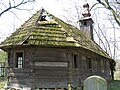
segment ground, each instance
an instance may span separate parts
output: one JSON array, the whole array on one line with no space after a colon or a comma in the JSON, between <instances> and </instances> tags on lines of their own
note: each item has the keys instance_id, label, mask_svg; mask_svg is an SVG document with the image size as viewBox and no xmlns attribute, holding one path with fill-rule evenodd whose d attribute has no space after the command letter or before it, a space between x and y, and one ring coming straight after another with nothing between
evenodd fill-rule
<instances>
[{"instance_id":1,"label":"ground","mask_svg":"<svg viewBox=\"0 0 120 90\"><path fill-rule=\"evenodd\" d=\"M108 85L108 90L120 90L120 80L116 80L109 82Z\"/></svg>"},{"instance_id":2,"label":"ground","mask_svg":"<svg viewBox=\"0 0 120 90\"><path fill-rule=\"evenodd\" d=\"M108 90L120 90L120 80L116 80L109 82L108 85ZM4 80L0 80L0 90L5 90L3 89L6 82L6 80L2 81Z\"/></svg>"},{"instance_id":3,"label":"ground","mask_svg":"<svg viewBox=\"0 0 120 90\"><path fill-rule=\"evenodd\" d=\"M0 77L0 90L5 90L3 89L7 81L8 80L4 77Z\"/></svg>"}]
</instances>

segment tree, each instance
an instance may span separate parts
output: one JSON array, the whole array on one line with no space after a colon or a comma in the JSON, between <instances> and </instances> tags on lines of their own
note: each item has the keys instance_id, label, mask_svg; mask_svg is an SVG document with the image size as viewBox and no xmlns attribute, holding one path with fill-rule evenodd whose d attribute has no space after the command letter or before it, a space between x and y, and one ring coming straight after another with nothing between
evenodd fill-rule
<instances>
[{"instance_id":1,"label":"tree","mask_svg":"<svg viewBox=\"0 0 120 90\"><path fill-rule=\"evenodd\" d=\"M102 40L104 39L99 39L103 41L100 42L105 42L102 44L106 44L108 49L107 52L114 58L112 59L116 59L120 54L118 54L120 51L119 43L120 41L118 36L117 33L119 33L120 25L120 10L119 5L120 7L120 1L116 0L95 0L99 3L96 3L92 6L92 10L95 6L98 10L99 7L100 11L100 13L103 9L107 11L103 14L106 14L106 22L107 22L111 23L105 26L107 28L100 29L101 28L102 28L100 25L99 29L99 31L105 32L109 33L107 32L111 32L113 33L108 39L107 35L104 34L106 33L102 33L103 38L104 36L105 41ZM100 6L98 5L102 5L102 7ZM104 25L107 23L103 23ZM108 43L105 43L106 42Z\"/></svg>"},{"instance_id":2,"label":"tree","mask_svg":"<svg viewBox=\"0 0 120 90\"><path fill-rule=\"evenodd\" d=\"M5 62L7 59L7 53L4 52L0 50L0 62Z\"/></svg>"},{"instance_id":3,"label":"tree","mask_svg":"<svg viewBox=\"0 0 120 90\"><path fill-rule=\"evenodd\" d=\"M120 1L118 0L97 0L98 2L99 3L103 5L106 9L110 10L115 20L120 27Z\"/></svg>"},{"instance_id":4,"label":"tree","mask_svg":"<svg viewBox=\"0 0 120 90\"><path fill-rule=\"evenodd\" d=\"M114 3L113 0L110 0L111 2L107 3L108 0L102 0L100 1L100 0L96 0L96 2L93 3L93 5L90 4L90 12L94 22L94 38L96 42L114 59L118 58L118 55L120 57L120 53L119 52L120 52L120 48L119 45L120 43L119 42L120 40L119 40L119 36L117 35L117 33L120 33L119 26L120 26L119 22L120 23L120 20L119 19L120 19L120 8L119 8L119 2L117 0L114 0ZM74 13L71 13L73 11L69 12L70 10L66 10L67 12L71 14L69 15L70 17L66 17L67 19L66 21L71 21L72 24L73 24L76 26L78 25L77 21L81 18L80 15L77 15L77 14L79 14L83 12L81 10L79 10L80 8L78 7L78 4L80 4L80 3L72 3L75 4L74 7L71 8L73 9L75 6ZM79 18L77 18L77 20L75 19L74 20L70 19L72 15L72 18L74 18L74 13L76 14L76 16L78 16ZM80 2L81 0L78 0L74 2ZM80 13L77 13L77 14L75 13L75 10L76 10L76 12L80 12ZM118 3L117 6L116 3ZM118 23L116 24L116 22ZM75 25L74 23L76 23ZM112 34L110 34L111 32ZM70 22L67 22L70 23ZM78 28L79 28L79 25ZM103 15L103 14L105 14ZM116 2L115 1L116 1ZM81 11L81 12L80 11Z\"/></svg>"},{"instance_id":5,"label":"tree","mask_svg":"<svg viewBox=\"0 0 120 90\"><path fill-rule=\"evenodd\" d=\"M16 0L18 1L12 0L7 0L5 3L5 0L4 1L2 0L0 2L0 17L6 12L7 12L13 9L19 9L20 10L19 6L20 8L20 6L25 4L28 3L36 1L34 0L18 0L20 1ZM7 1L8 4L7 5L5 4Z\"/></svg>"},{"instance_id":6,"label":"tree","mask_svg":"<svg viewBox=\"0 0 120 90\"><path fill-rule=\"evenodd\" d=\"M111 23L113 27L114 32L113 36L114 34L114 40L112 41L114 48L113 46L114 50L113 52L114 52L113 57L115 60L115 57L117 53L117 51L120 51L119 46L118 48L117 43L119 43L120 41L116 39L119 39L117 38L116 37L116 30L120 28L117 28L114 23L114 20L118 25L119 27L120 25L120 0L97 0L99 4L103 5L104 7L105 8L110 11L112 15L108 15L109 19L109 20ZM113 16L113 18L110 18L110 16Z\"/></svg>"}]
</instances>

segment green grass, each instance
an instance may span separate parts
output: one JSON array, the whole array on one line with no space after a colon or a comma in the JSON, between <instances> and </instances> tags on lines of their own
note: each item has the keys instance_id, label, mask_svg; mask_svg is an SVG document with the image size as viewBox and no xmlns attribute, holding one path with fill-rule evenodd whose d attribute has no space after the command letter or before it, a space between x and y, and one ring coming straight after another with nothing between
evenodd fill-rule
<instances>
[{"instance_id":1,"label":"green grass","mask_svg":"<svg viewBox=\"0 0 120 90\"><path fill-rule=\"evenodd\" d=\"M5 62L7 59L7 53L3 51L0 50L0 62ZM0 90L4 90L3 89L7 81L7 78L5 77L0 77Z\"/></svg>"},{"instance_id":2,"label":"green grass","mask_svg":"<svg viewBox=\"0 0 120 90\"><path fill-rule=\"evenodd\" d=\"M120 90L120 80L116 80L109 82L108 85L108 90Z\"/></svg>"},{"instance_id":3,"label":"green grass","mask_svg":"<svg viewBox=\"0 0 120 90\"><path fill-rule=\"evenodd\" d=\"M116 80L109 82L108 85L108 90L120 90L120 80ZM3 89L7 81L7 79L3 78L0 77L0 90Z\"/></svg>"},{"instance_id":4,"label":"green grass","mask_svg":"<svg viewBox=\"0 0 120 90\"><path fill-rule=\"evenodd\" d=\"M5 62L7 60L7 56L6 52L2 51L0 51L0 62Z\"/></svg>"},{"instance_id":5,"label":"green grass","mask_svg":"<svg viewBox=\"0 0 120 90\"><path fill-rule=\"evenodd\" d=\"M0 90L3 89L4 89L4 87L6 83L6 81L2 81L1 83L0 81Z\"/></svg>"},{"instance_id":6,"label":"green grass","mask_svg":"<svg viewBox=\"0 0 120 90\"><path fill-rule=\"evenodd\" d=\"M7 81L6 77L0 77L0 90L3 90L4 87L7 82Z\"/></svg>"}]
</instances>

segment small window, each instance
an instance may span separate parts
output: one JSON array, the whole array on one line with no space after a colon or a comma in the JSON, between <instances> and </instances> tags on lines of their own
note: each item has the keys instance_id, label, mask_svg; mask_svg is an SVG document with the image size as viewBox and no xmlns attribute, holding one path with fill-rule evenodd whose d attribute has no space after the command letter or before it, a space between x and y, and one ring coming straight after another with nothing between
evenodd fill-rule
<instances>
[{"instance_id":1,"label":"small window","mask_svg":"<svg viewBox=\"0 0 120 90\"><path fill-rule=\"evenodd\" d=\"M40 19L40 21L48 21L46 19L46 15L42 15Z\"/></svg>"},{"instance_id":2,"label":"small window","mask_svg":"<svg viewBox=\"0 0 120 90\"><path fill-rule=\"evenodd\" d=\"M78 68L77 60L78 56L75 54L73 54L73 59L74 63L73 61L74 65L74 68Z\"/></svg>"},{"instance_id":3,"label":"small window","mask_svg":"<svg viewBox=\"0 0 120 90\"><path fill-rule=\"evenodd\" d=\"M45 10L43 9L41 9L39 19L41 21L47 21L46 18L47 14Z\"/></svg>"},{"instance_id":4,"label":"small window","mask_svg":"<svg viewBox=\"0 0 120 90\"><path fill-rule=\"evenodd\" d=\"M84 22L84 26L87 26L87 22L85 20Z\"/></svg>"},{"instance_id":5,"label":"small window","mask_svg":"<svg viewBox=\"0 0 120 90\"><path fill-rule=\"evenodd\" d=\"M10 50L8 53L8 64L10 67Z\"/></svg>"},{"instance_id":6,"label":"small window","mask_svg":"<svg viewBox=\"0 0 120 90\"><path fill-rule=\"evenodd\" d=\"M86 61L87 64L87 66L90 70L92 67L92 63L91 58L87 58L87 63Z\"/></svg>"},{"instance_id":7,"label":"small window","mask_svg":"<svg viewBox=\"0 0 120 90\"><path fill-rule=\"evenodd\" d=\"M23 68L23 52L17 52L16 55L16 68Z\"/></svg>"}]
</instances>

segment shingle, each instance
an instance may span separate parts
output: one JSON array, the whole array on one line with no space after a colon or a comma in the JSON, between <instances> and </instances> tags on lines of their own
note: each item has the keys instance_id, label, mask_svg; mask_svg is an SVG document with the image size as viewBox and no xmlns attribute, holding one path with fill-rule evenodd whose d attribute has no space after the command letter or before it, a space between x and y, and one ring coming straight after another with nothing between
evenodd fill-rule
<instances>
[{"instance_id":1,"label":"shingle","mask_svg":"<svg viewBox=\"0 0 120 90\"><path fill-rule=\"evenodd\" d=\"M4 41L0 44L0 48L12 46L23 45L31 45L48 46L55 46L55 47L59 46L64 47L80 47L89 50L105 57L110 58L108 54L99 46L93 41L84 33L82 31L71 25L66 23L52 15L47 12L48 16L53 18L52 19L51 21L39 21L40 13L41 12L38 12L35 14L27 21L18 29L9 37Z\"/></svg>"}]
</instances>

